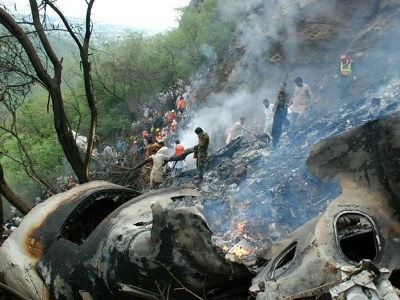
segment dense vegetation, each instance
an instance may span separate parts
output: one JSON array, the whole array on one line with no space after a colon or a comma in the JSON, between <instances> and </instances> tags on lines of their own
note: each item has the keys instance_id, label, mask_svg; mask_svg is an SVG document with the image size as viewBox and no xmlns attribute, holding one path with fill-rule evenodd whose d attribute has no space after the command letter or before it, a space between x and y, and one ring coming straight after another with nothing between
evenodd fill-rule
<instances>
[{"instance_id":1,"label":"dense vegetation","mask_svg":"<svg viewBox=\"0 0 400 300\"><path fill-rule=\"evenodd\" d=\"M114 142L113 138L121 127L129 127L132 121L132 111L149 101L156 102L160 93L164 93L180 79L190 83L190 77L203 68L209 68L215 63L222 59L228 48L232 33L235 29L237 16L221 16L217 0L192 1L189 7L183 9L178 28L156 35L148 35L136 32L127 32L123 35L109 37L106 32L94 32L96 37L91 40L90 56L94 93L96 98L98 119L96 132L102 143L110 144ZM3 70L0 75L2 95L0 106L1 121L0 134L0 161L8 184L22 197L31 202L38 196L46 185L55 186L59 177L73 174L73 170L65 157L54 127L49 93L43 85L30 81L29 70L17 70L16 65L9 61L14 57L10 55L1 55L0 63ZM65 108L70 118L69 123L73 130L85 135L89 132L91 112L85 104L86 94L80 71L80 59L71 38L62 31L51 32L47 33L58 57L62 57L63 70L62 89ZM2 42L11 37L0 27L2 52L7 48L10 52L17 53L16 57L22 62L26 61L26 56L18 46L10 47L8 43ZM7 89L12 82L22 88ZM21 62L19 66L29 65Z\"/></svg>"}]
</instances>

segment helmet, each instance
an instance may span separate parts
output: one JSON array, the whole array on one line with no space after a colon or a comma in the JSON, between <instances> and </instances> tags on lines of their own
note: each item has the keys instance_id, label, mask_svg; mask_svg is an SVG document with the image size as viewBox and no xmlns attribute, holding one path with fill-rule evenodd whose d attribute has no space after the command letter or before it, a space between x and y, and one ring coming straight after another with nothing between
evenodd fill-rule
<instances>
[{"instance_id":1,"label":"helmet","mask_svg":"<svg viewBox=\"0 0 400 300\"><path fill-rule=\"evenodd\" d=\"M347 55L343 54L340 56L340 61L344 62L348 59Z\"/></svg>"}]
</instances>

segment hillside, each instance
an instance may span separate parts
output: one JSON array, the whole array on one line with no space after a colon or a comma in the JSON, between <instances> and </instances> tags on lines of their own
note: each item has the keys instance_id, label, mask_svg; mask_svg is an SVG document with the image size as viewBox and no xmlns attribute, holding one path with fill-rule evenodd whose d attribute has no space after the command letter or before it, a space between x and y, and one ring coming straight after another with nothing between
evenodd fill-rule
<instances>
[{"instance_id":1,"label":"hillside","mask_svg":"<svg viewBox=\"0 0 400 300\"><path fill-rule=\"evenodd\" d=\"M251 0L230 2L221 0L221 19L226 14L235 14L234 9L247 10L247 17L239 23L225 57L217 59L218 63L194 79L189 90L194 92L196 105L189 106L187 130L179 131L179 138L187 151L198 142L194 129L199 126L210 134L209 160L203 180L194 180L196 170L194 156L187 156L185 172L172 179L169 168L159 191L144 189L142 195L129 199L135 191L125 191L127 202L110 207L111 213L103 211L105 202L98 206L102 216L86 237L86 227L77 221L77 215L93 223L91 217L99 213L89 206L105 198L111 205L118 200L123 188L115 195L107 190L102 194L105 182L90 182L92 192L83 184L40 204L38 208L51 212L35 211L45 219L34 231L39 237L43 231L48 242L44 257L38 265L52 293L64 292L68 295L78 291L93 299L90 292L100 298L126 293L126 298L217 299L397 299L400 292L399 220L400 204L399 180L400 84L397 45L399 40L400 0ZM226 145L226 130L242 116L247 118L246 127L250 128L258 122L262 131L264 123L262 100L267 98L274 104L281 81L287 82L289 94L293 93L293 80L300 75L314 93L314 101L305 122L290 131L286 124L278 148L273 148L265 134L246 134ZM346 94L340 96L336 80L339 58L343 52L354 60L354 77ZM120 185L123 178L146 181L132 169L118 166L116 174ZM186 282L195 285L198 296L186 286ZM57 209L45 206L56 201ZM192 6L206 0L192 0ZM232 263L240 268L224 268ZM29 235L29 225L22 226ZM71 223L63 223L62 215ZM86 279L78 273L83 269ZM31 215L27 222L37 219Z\"/></svg>"},{"instance_id":2,"label":"hillside","mask_svg":"<svg viewBox=\"0 0 400 300\"><path fill-rule=\"evenodd\" d=\"M322 118L324 113L337 109L342 104L352 102L366 95L374 96L392 92L392 86L398 84L399 80L398 68L400 59L396 53L400 34L397 30L400 20L400 1L358 0L353 1L337 0L330 1L326 0L320 1L311 0L281 1L263 0L265 1L246 1L240 9L249 9L247 18L241 22L233 37L229 51L221 64L215 66L199 94L202 98L221 107L224 118L218 117L211 123L225 125L221 119L235 120L241 112L251 116L254 110L262 107L261 100L267 98L274 103L280 81L287 81L291 89L295 78L300 75L310 86L316 99L314 118ZM349 88L349 95L344 99L339 99L335 76L338 67L339 57L343 52L354 60L356 79ZM226 4L222 9L221 17L231 9Z\"/></svg>"}]
</instances>

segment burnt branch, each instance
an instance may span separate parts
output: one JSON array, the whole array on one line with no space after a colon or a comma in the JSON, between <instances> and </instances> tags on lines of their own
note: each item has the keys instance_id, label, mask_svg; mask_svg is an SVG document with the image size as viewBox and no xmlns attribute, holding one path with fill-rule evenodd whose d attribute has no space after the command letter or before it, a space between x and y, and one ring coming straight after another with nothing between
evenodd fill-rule
<instances>
[{"instance_id":1,"label":"burnt branch","mask_svg":"<svg viewBox=\"0 0 400 300\"><path fill-rule=\"evenodd\" d=\"M188 148L181 154L177 156L171 156L169 159L165 160L164 164L165 164L170 161L178 161L183 160L190 154L194 152L194 149L192 148ZM135 170L153 161L151 157L148 157L148 158L133 167L132 166L132 170Z\"/></svg>"},{"instance_id":2,"label":"burnt branch","mask_svg":"<svg viewBox=\"0 0 400 300\"><path fill-rule=\"evenodd\" d=\"M155 260L153 260L154 262L164 268L169 274L183 289L184 290L190 294L197 299L202 300L204 300L205 299L201 297L196 294L184 286L182 282L170 271L166 265L159 261Z\"/></svg>"}]
</instances>

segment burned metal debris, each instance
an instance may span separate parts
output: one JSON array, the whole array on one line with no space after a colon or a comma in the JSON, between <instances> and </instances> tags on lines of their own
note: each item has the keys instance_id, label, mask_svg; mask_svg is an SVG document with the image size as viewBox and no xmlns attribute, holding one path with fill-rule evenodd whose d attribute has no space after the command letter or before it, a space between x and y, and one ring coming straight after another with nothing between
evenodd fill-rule
<instances>
[{"instance_id":1,"label":"burned metal debris","mask_svg":"<svg viewBox=\"0 0 400 300\"><path fill-rule=\"evenodd\" d=\"M357 297L373 299L399 299L388 278L400 270L400 257L398 250L400 245L399 206L399 167L400 147L399 142L400 117L396 116L383 120L372 121L356 129L335 137L328 138L315 146L306 162L312 173L326 180L337 179L343 192L330 203L325 212L294 231L286 237L267 249L262 256L269 263L256 277L250 290L257 295L257 299L292 299L310 297L320 297L325 294L330 295L334 299Z\"/></svg>"},{"instance_id":2,"label":"burned metal debris","mask_svg":"<svg viewBox=\"0 0 400 300\"><path fill-rule=\"evenodd\" d=\"M178 188L141 195L131 190L105 182L95 181L74 188L64 193L59 194L36 206L25 218L16 232L5 241L0 251L1 260L0 269L2 280L10 287L30 299L78 299L84 295L97 299L113 297L120 299L158 299L163 297L170 299L198 299L204 297L208 299L227 299L232 296L246 294L253 274L243 265L226 260L222 251L211 244L211 232L206 221L198 209L194 207L167 209L167 205L182 198L195 198L201 195L193 189Z\"/></svg>"},{"instance_id":3,"label":"burned metal debris","mask_svg":"<svg viewBox=\"0 0 400 300\"><path fill-rule=\"evenodd\" d=\"M359 296L368 292L371 296L392 299L400 285L398 248L399 238L399 150L397 141L400 124L399 116L387 117L387 113L398 115L398 108L389 101L377 115L370 115L368 101L364 99L351 106L347 105L299 130L296 135L284 134L276 151L270 152L268 140L260 139L245 141L241 139L213 155L203 181L196 185L192 179L192 170L181 175L179 188L171 188L173 180L165 179L164 190L141 195L131 190L105 182L94 182L79 186L40 204L26 217L21 225L6 241L0 251L1 281L28 297L39 299L92 297L96 298L115 297L122 299L155 299L162 297L173 299L205 298L210 299L252 298L267 299Z\"/></svg>"}]
</instances>

